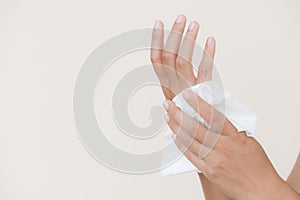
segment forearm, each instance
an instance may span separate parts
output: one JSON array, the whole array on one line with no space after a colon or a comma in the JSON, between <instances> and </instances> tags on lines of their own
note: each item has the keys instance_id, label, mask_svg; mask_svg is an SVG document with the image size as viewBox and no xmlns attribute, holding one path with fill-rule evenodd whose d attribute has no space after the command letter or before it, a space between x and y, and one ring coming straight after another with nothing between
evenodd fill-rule
<instances>
[{"instance_id":1,"label":"forearm","mask_svg":"<svg viewBox=\"0 0 300 200\"><path fill-rule=\"evenodd\" d=\"M289 184L285 183L283 188L278 192L278 194L275 193L274 196L269 198L271 200L271 199L274 200L278 199L279 200L285 199L294 200L300 200L300 196Z\"/></svg>"},{"instance_id":2,"label":"forearm","mask_svg":"<svg viewBox=\"0 0 300 200\"><path fill-rule=\"evenodd\" d=\"M280 178L280 180L278 181L274 180L272 181L268 181L264 182L264 186L259 188L256 192L250 193L247 199L252 200L280 200L284 199L293 200L300 200L300 194L299 194L286 182Z\"/></svg>"},{"instance_id":3,"label":"forearm","mask_svg":"<svg viewBox=\"0 0 300 200\"><path fill-rule=\"evenodd\" d=\"M300 194L300 154L299 152L298 158L294 167L290 175L287 180L287 183L296 191Z\"/></svg>"},{"instance_id":4,"label":"forearm","mask_svg":"<svg viewBox=\"0 0 300 200\"><path fill-rule=\"evenodd\" d=\"M271 183L266 185L270 187L265 187L265 190L260 192L254 193L254 195L249 195L249 199L261 200L259 199L266 200L280 200L284 199L295 200L300 200L300 195L299 191L300 187L300 153L297 160L297 161L287 181L288 182L285 182L281 179L282 184L279 184L279 187L272 187L276 185L271 184ZM230 198L223 193L217 186L207 179L204 175L199 173L198 175L200 179L203 190L205 197L206 200L231 200L231 198Z\"/></svg>"},{"instance_id":5,"label":"forearm","mask_svg":"<svg viewBox=\"0 0 300 200\"><path fill-rule=\"evenodd\" d=\"M205 197L206 200L232 200L228 197L222 192L211 182L202 174L198 173L200 179L203 190Z\"/></svg>"}]
</instances>

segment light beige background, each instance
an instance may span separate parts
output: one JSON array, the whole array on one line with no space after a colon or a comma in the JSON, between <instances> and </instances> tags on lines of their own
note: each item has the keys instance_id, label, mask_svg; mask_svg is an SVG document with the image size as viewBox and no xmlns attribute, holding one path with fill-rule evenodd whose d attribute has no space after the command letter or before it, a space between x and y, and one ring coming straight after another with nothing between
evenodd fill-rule
<instances>
[{"instance_id":1,"label":"light beige background","mask_svg":"<svg viewBox=\"0 0 300 200\"><path fill-rule=\"evenodd\" d=\"M300 132L299 123L300 100L299 89L300 62L299 58L300 32L300 2L296 0L267 1L263 0L241 1L194 1L190 0L180 1L163 1L159 0L143 1L137 0L119 1L113 0L91 1L30 1L0 0L0 7L0 138L0 199L5 200L71 199L75 200L118 199L143 199L147 200L158 199L200 199L202 194L196 175L192 173L171 177L161 177L158 173L140 176L121 174L104 167L94 160L83 148L76 134L72 114L72 96L74 84L81 65L92 50L102 42L119 33L143 27L152 27L153 21L158 18L166 22L169 27L177 14L184 14L190 19L199 20L201 24L200 45L208 35L214 35L218 41L216 63L222 76L225 87L258 115L258 137L282 177L287 177L299 151Z\"/></svg>"}]
</instances>

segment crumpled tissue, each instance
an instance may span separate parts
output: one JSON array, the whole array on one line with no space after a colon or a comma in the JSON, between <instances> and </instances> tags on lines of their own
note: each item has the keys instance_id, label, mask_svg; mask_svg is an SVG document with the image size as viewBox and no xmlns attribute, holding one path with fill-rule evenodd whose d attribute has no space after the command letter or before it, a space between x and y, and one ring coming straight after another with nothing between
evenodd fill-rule
<instances>
[{"instance_id":1,"label":"crumpled tissue","mask_svg":"<svg viewBox=\"0 0 300 200\"><path fill-rule=\"evenodd\" d=\"M199 96L209 104L214 106L214 108L220 112L236 127L239 132L244 131L246 132L248 136L254 136L256 127L256 123L257 119L255 114L243 105L235 98L226 91L219 85L213 81L206 81L188 88ZM171 164L167 166L162 166L160 171L162 175L166 176L171 175L181 174L186 172L199 171L191 162L182 155L176 161ZM172 100L181 110L200 122L206 127L210 128L207 122L185 101L182 95L183 91L176 95ZM170 143L172 151L163 151L161 161L162 165L167 162L163 162L171 157L169 156L178 155L182 154L173 141ZM171 136L173 135L172 131L168 127L168 131L164 134L168 139L172 141Z\"/></svg>"}]
</instances>

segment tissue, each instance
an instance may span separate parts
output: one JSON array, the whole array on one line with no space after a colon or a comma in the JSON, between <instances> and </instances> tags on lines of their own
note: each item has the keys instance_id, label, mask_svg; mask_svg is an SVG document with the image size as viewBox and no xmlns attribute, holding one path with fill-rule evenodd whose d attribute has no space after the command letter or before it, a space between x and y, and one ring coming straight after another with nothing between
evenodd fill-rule
<instances>
[{"instance_id":1,"label":"tissue","mask_svg":"<svg viewBox=\"0 0 300 200\"><path fill-rule=\"evenodd\" d=\"M236 127L238 131L245 131L248 136L254 136L256 127L256 123L257 119L255 114L247 108L240 103L237 99L232 96L215 82L213 81L207 81L196 85L189 88L191 90L216 109L220 112ZM161 161L162 164L160 173L165 176L170 175L174 175L189 172L195 171L199 171L191 162L182 155L181 157L171 164L167 166L163 166L166 162L172 155L178 155L182 154L172 140L171 137L173 133L169 128L165 135L171 142L169 151L163 151ZM205 126L209 128L209 124L185 101L182 95L183 91L174 97L172 101L184 112L192 117L197 120Z\"/></svg>"}]
</instances>

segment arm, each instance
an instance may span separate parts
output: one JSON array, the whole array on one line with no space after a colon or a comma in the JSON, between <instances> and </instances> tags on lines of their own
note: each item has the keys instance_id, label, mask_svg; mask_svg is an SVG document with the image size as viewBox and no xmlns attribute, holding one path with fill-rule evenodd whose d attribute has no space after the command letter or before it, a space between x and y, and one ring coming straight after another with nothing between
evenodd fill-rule
<instances>
[{"instance_id":1,"label":"arm","mask_svg":"<svg viewBox=\"0 0 300 200\"><path fill-rule=\"evenodd\" d=\"M233 199L244 200L280 200L284 199L295 200L300 200L300 195L280 177L274 168L261 145L254 138L250 137L244 132L238 132L234 126L220 113L191 91L187 90L182 94L185 99L211 126L213 130L208 130L206 127L183 112L171 101L166 101L168 117L166 117L167 122L172 131L177 134L174 138L176 144L186 157L189 160L199 169L208 180L227 196ZM220 121L225 123L219 123ZM217 130L218 132L212 131Z\"/></svg>"},{"instance_id":2,"label":"arm","mask_svg":"<svg viewBox=\"0 0 300 200\"><path fill-rule=\"evenodd\" d=\"M290 175L287 180L287 183L296 191L300 194L300 154L299 152L298 158L294 167Z\"/></svg>"},{"instance_id":3,"label":"arm","mask_svg":"<svg viewBox=\"0 0 300 200\"><path fill-rule=\"evenodd\" d=\"M231 200L230 198L226 196L223 192L218 189L216 185L215 185L202 174L200 173L198 173L201 183L202 187L205 197L206 200Z\"/></svg>"},{"instance_id":4,"label":"arm","mask_svg":"<svg viewBox=\"0 0 300 200\"><path fill-rule=\"evenodd\" d=\"M216 185L215 185L210 181L202 174L198 173L201 183L205 196L206 200L230 200L230 198L225 195L224 194L224 193L219 190ZM287 195L290 193L295 195L294 190L300 194L300 152L297 159L297 160L290 175L289 176L286 182L288 185L284 186L286 187L285 191L282 192L282 195L287 198L286 194Z\"/></svg>"}]
</instances>

